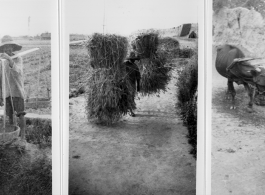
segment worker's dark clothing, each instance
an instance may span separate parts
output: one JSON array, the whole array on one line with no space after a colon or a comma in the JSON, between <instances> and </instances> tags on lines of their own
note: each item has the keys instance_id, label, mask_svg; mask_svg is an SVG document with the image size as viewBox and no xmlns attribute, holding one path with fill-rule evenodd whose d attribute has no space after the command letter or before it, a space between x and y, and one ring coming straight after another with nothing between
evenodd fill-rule
<instances>
[{"instance_id":1,"label":"worker's dark clothing","mask_svg":"<svg viewBox=\"0 0 265 195\"><path fill-rule=\"evenodd\" d=\"M141 77L140 72L138 67L134 62L133 60L129 60L125 62L126 68L126 72L128 76L132 86L134 89L134 90L139 92L140 90L140 79ZM137 86L136 84L137 82Z\"/></svg>"}]
</instances>

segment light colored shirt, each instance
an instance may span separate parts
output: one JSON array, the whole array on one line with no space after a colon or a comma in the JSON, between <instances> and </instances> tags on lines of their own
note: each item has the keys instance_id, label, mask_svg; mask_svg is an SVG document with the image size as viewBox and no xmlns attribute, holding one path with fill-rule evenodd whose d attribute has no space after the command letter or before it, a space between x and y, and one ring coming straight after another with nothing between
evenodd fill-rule
<instances>
[{"instance_id":1,"label":"light colored shirt","mask_svg":"<svg viewBox=\"0 0 265 195\"><path fill-rule=\"evenodd\" d=\"M4 60L5 70L6 74L5 79L5 87L6 93L5 98L10 96L15 97L20 97L24 99L25 94L24 89L24 80L23 65L23 61L21 57L17 57L19 58L13 59L14 63L12 69L9 65L9 61L8 60ZM0 69L0 97L4 98L3 97L2 82L2 68L3 64L1 62Z\"/></svg>"}]
</instances>

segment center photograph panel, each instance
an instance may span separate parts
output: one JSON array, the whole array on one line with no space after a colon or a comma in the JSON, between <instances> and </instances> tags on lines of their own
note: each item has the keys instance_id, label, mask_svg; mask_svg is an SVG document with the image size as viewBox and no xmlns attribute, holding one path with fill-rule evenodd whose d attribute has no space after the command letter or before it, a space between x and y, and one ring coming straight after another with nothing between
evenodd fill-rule
<instances>
[{"instance_id":1,"label":"center photograph panel","mask_svg":"<svg viewBox=\"0 0 265 195\"><path fill-rule=\"evenodd\" d=\"M69 194L74 195L137 194L168 195L175 194L196 195L197 124L198 68L198 2L194 0L182 1L178 0L154 1L124 1L120 0L110 1L76 1L70 0L65 2L66 28L69 34Z\"/></svg>"}]
</instances>

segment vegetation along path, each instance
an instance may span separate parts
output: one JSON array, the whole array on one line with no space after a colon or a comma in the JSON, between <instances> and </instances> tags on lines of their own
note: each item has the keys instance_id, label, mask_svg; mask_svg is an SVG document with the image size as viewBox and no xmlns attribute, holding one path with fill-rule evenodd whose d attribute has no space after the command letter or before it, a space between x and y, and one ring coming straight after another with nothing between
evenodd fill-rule
<instances>
[{"instance_id":1,"label":"vegetation along path","mask_svg":"<svg viewBox=\"0 0 265 195\"><path fill-rule=\"evenodd\" d=\"M136 117L125 116L117 125L110 127L100 126L87 122L85 111L85 96L70 99L70 156L69 194L76 195L88 194L93 195L103 195L108 194L118 195L137 194L168 195L172 194L195 195L196 177L196 160L188 153L191 148L186 137L187 133L187 129L183 126L180 118L176 115L174 106L176 102L175 94L176 90L174 83L177 81L172 78L168 92L159 94L160 98L156 96L142 97L137 102Z\"/></svg>"}]
</instances>

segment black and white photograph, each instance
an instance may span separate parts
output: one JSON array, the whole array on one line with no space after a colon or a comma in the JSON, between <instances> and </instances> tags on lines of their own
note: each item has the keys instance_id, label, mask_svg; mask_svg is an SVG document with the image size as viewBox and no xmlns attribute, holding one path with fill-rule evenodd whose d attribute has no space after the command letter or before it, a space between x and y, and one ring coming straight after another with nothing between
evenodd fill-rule
<instances>
[{"instance_id":1,"label":"black and white photograph","mask_svg":"<svg viewBox=\"0 0 265 195\"><path fill-rule=\"evenodd\" d=\"M148 0L142 1L114 0L110 1L104 0L81 0L77 1L69 0L64 2L63 10L65 18L64 27L68 34L69 46L69 194L74 195L127 195L131 194L166 195L196 195L197 126L198 69L198 40L200 36L198 29L199 1L195 0L158 0L154 1Z\"/></svg>"},{"instance_id":2,"label":"black and white photograph","mask_svg":"<svg viewBox=\"0 0 265 195\"><path fill-rule=\"evenodd\" d=\"M211 195L221 195L234 194L238 195L249 194L261 195L265 194L265 125L265 41L265 11L265 0L213 0L212 33L212 119L212 125L211 178Z\"/></svg>"},{"instance_id":3,"label":"black and white photograph","mask_svg":"<svg viewBox=\"0 0 265 195\"><path fill-rule=\"evenodd\" d=\"M1 10L0 14L1 20L0 43L0 194L5 195L34 195L43 194L47 195L52 194L52 159L51 150L52 134L51 99L52 95L51 86L51 28L52 14L51 10L52 0L1 0Z\"/></svg>"}]
</instances>

